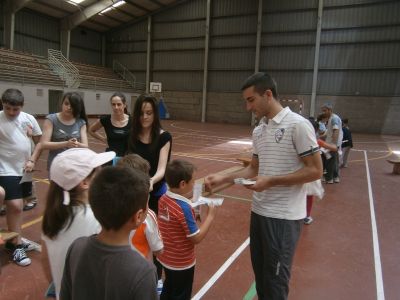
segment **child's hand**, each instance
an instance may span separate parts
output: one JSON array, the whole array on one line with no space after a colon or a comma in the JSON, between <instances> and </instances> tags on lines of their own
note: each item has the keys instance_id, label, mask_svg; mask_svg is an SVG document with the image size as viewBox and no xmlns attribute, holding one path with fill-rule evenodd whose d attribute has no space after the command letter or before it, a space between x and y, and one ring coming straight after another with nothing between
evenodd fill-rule
<instances>
[{"instance_id":1,"label":"child's hand","mask_svg":"<svg viewBox=\"0 0 400 300\"><path fill-rule=\"evenodd\" d=\"M72 138L68 140L67 143L67 148L75 148L79 147L79 144L76 138Z\"/></svg>"},{"instance_id":2,"label":"child's hand","mask_svg":"<svg viewBox=\"0 0 400 300\"><path fill-rule=\"evenodd\" d=\"M211 205L209 206L208 207L208 213L207 217L209 217L213 219L216 215L217 211L217 206Z\"/></svg>"},{"instance_id":3,"label":"child's hand","mask_svg":"<svg viewBox=\"0 0 400 300\"><path fill-rule=\"evenodd\" d=\"M213 205L201 205L200 208L200 218L203 222L206 218L211 218L213 219L215 217L217 209L217 207Z\"/></svg>"}]
</instances>

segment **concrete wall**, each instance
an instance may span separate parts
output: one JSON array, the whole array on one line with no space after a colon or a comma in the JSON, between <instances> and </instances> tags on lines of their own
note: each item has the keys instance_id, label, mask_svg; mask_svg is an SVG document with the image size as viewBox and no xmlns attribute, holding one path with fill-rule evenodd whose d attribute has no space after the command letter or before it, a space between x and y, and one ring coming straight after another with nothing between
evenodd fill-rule
<instances>
[{"instance_id":1,"label":"concrete wall","mask_svg":"<svg viewBox=\"0 0 400 300\"><path fill-rule=\"evenodd\" d=\"M251 120L251 114L245 111L245 104L241 97L241 93L225 93L209 92L207 95L208 98L206 116L206 121L209 122L243 124L249 124ZM201 114L202 92L190 92L168 91L163 93L163 97L169 111L171 119L177 119L201 122Z\"/></svg>"},{"instance_id":2,"label":"concrete wall","mask_svg":"<svg viewBox=\"0 0 400 300\"><path fill-rule=\"evenodd\" d=\"M26 84L22 85L17 83L5 82L0 82L0 96L7 88L15 88L20 90L24 95L25 100L24 111L31 114L38 115L45 115L49 113L49 106L48 102L49 90L61 90L65 92L76 91L84 95L85 108L88 115L94 115L107 114L111 113L110 98L113 93L112 91L97 91L81 89L77 90L58 87L31 85ZM128 112L131 108L131 99L136 97L138 94L124 93L128 103ZM100 97L96 97L98 93ZM42 90L41 93L37 90ZM38 95L42 94L42 96Z\"/></svg>"},{"instance_id":3,"label":"concrete wall","mask_svg":"<svg viewBox=\"0 0 400 300\"><path fill-rule=\"evenodd\" d=\"M334 112L342 118L348 118L352 132L400 135L400 97L373 97L351 96L326 96L318 95L316 101L316 105L315 109L316 115L321 112L320 107L326 102L331 102L334 107ZM245 103L241 96L241 93L225 93L209 92L207 95L207 104L206 121L210 122L240 124L250 124L251 120L251 114L246 111ZM189 92L169 91L163 93L165 103L172 119L188 120L197 122L201 120L201 106L202 96L201 92ZM281 101L284 106L288 106L294 111L299 112L300 108L299 105L302 104L301 113L304 117L309 117L311 96L309 95L298 95L289 94L280 96Z\"/></svg>"}]
</instances>

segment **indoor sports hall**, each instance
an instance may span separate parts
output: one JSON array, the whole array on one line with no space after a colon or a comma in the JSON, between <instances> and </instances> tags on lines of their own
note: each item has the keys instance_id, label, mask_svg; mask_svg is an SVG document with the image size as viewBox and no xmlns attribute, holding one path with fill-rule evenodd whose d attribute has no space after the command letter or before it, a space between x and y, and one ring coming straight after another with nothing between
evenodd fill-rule
<instances>
[{"instance_id":1,"label":"indoor sports hall","mask_svg":"<svg viewBox=\"0 0 400 300\"><path fill-rule=\"evenodd\" d=\"M245 169L253 157L253 130L263 122L241 89L243 82L254 73L266 72L276 80L280 105L305 118L318 118L326 107L343 121L347 119L352 141L347 160L339 169L340 180L322 182L324 197L313 202L311 223L302 225L291 268L288 299L295 300L393 300L400 299L400 221L398 215L400 208L400 53L400 2L395 0L310 0L304 1L250 0L5 0L0 2L0 95L8 89L19 89L24 95L23 111L34 116L43 130L47 114L60 112L60 104L64 93L76 92L84 99L89 128L103 116L112 114L110 100L116 91L126 96L127 113L132 115L136 100L143 94L150 94L157 100L162 129L172 136L170 160L183 159L195 164L195 181L202 184L210 174L224 175ZM250 251L250 221L254 191L238 184L224 184L214 188L211 193L203 189L203 197L224 198L206 237L195 248L196 263L191 299L258 299ZM0 215L0 299L56 299L45 295L50 283L42 254L42 221L49 187L48 150L44 150L35 164L32 178L38 202L22 212L22 240L35 248L27 253L32 263L26 266L17 265L4 244L17 234L8 229L6 208ZM104 152L108 144L88 134L88 147L98 153ZM105 136L104 127L97 132ZM0 178L3 164L0 160Z\"/></svg>"}]
</instances>

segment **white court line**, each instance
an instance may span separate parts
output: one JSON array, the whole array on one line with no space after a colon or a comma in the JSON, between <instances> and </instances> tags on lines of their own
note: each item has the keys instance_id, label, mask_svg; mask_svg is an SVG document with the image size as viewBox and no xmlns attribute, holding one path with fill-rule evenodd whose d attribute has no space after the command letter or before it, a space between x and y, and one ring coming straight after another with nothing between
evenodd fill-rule
<instances>
[{"instance_id":1,"label":"white court line","mask_svg":"<svg viewBox=\"0 0 400 300\"><path fill-rule=\"evenodd\" d=\"M364 152L366 169L368 184L368 189L369 199L371 218L372 233L373 241L374 256L375 268L376 286L377 292L377 300L385 300L384 291L382 273L379 244L377 229L376 219L375 215L374 202L372 191L370 176L367 154L366 150Z\"/></svg>"},{"instance_id":2,"label":"white court line","mask_svg":"<svg viewBox=\"0 0 400 300\"><path fill-rule=\"evenodd\" d=\"M222 275L226 270L235 260L244 250L249 244L250 238L248 237L240 247L236 250L207 282L197 293L196 295L191 298L191 300L197 300L201 299L204 295L214 284Z\"/></svg>"}]
</instances>

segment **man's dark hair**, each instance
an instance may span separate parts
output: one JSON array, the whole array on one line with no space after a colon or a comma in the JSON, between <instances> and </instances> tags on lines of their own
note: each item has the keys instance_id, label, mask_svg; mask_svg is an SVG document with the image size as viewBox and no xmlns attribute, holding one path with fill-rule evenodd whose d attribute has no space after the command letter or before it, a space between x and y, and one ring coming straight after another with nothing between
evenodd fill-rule
<instances>
[{"instance_id":1,"label":"man's dark hair","mask_svg":"<svg viewBox=\"0 0 400 300\"><path fill-rule=\"evenodd\" d=\"M277 84L275 80L268 74L263 72L257 72L246 79L242 85L241 90L242 91L252 86L254 86L254 90L260 95L264 94L266 90L270 89L274 97L277 101L278 99L278 95Z\"/></svg>"},{"instance_id":2,"label":"man's dark hair","mask_svg":"<svg viewBox=\"0 0 400 300\"><path fill-rule=\"evenodd\" d=\"M195 166L191 163L185 160L175 159L167 164L166 170L165 173L165 178L167 183L170 188L179 188L179 185L182 180L186 182L188 182L192 179L194 170L195 170Z\"/></svg>"},{"instance_id":3,"label":"man's dark hair","mask_svg":"<svg viewBox=\"0 0 400 300\"><path fill-rule=\"evenodd\" d=\"M3 92L1 99L3 104L8 104L14 106L23 106L24 104L24 96L22 92L20 90L11 88Z\"/></svg>"},{"instance_id":4,"label":"man's dark hair","mask_svg":"<svg viewBox=\"0 0 400 300\"><path fill-rule=\"evenodd\" d=\"M104 167L94 179L90 187L89 194L89 202L96 218L104 229L109 230L118 230L136 213L141 209L146 209L148 200L150 179L148 175L139 170L125 167Z\"/></svg>"}]
</instances>

